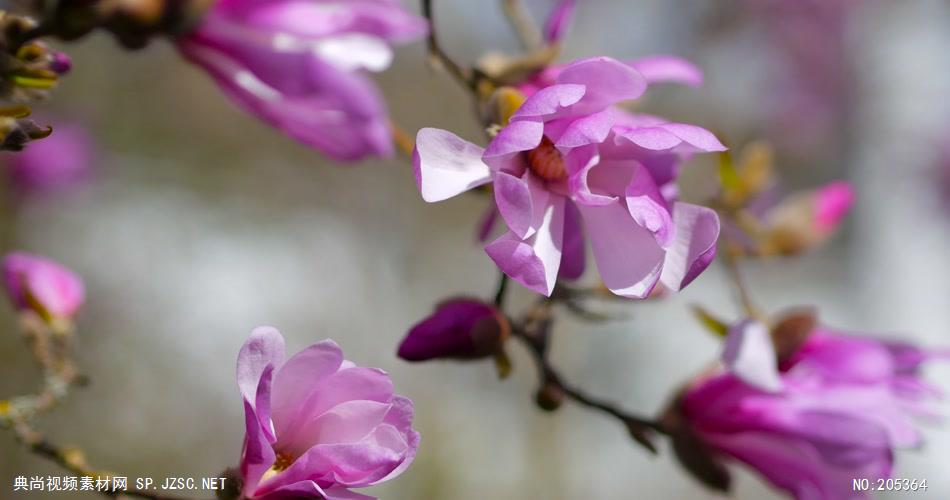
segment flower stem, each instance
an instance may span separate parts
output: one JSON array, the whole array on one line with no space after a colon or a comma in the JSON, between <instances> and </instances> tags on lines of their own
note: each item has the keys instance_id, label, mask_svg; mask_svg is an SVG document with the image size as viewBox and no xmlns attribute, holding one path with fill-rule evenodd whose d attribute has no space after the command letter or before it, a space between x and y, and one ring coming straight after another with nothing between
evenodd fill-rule
<instances>
[{"instance_id":1,"label":"flower stem","mask_svg":"<svg viewBox=\"0 0 950 500\"><path fill-rule=\"evenodd\" d=\"M582 406L601 412L614 418L623 424L633 439L653 453L658 452L653 440L655 434L667 434L666 428L656 420L642 417L628 412L612 402L590 395L564 380L547 358L548 339L550 323L550 314L548 310L551 304L550 299L544 299L536 310L530 312L525 321L513 326L512 333L530 351L538 373L540 386L546 390L561 393L568 399Z\"/></svg>"}]
</instances>

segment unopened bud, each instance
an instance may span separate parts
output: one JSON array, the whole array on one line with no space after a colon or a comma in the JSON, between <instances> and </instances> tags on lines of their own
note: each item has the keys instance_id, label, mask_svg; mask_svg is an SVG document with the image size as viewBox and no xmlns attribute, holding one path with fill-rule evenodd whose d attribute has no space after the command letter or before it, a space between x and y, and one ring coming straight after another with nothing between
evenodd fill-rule
<instances>
[{"instance_id":1,"label":"unopened bud","mask_svg":"<svg viewBox=\"0 0 950 500\"><path fill-rule=\"evenodd\" d=\"M422 361L441 358L466 359L480 359L495 355L509 335L510 327L507 318L492 305L478 299L462 298L454 298L439 304L434 313L412 327L399 347L398 356L408 361Z\"/></svg>"},{"instance_id":2,"label":"unopened bud","mask_svg":"<svg viewBox=\"0 0 950 500\"><path fill-rule=\"evenodd\" d=\"M565 393L560 385L552 382L547 382L536 392L535 400L538 407L546 411L554 411L560 408L565 398Z\"/></svg>"}]
</instances>

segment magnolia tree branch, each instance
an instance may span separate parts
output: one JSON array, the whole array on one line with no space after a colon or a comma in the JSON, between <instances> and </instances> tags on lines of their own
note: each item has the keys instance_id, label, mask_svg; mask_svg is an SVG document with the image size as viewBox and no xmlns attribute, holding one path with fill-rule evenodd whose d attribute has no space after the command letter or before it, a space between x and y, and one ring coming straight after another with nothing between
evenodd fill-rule
<instances>
[{"instance_id":1,"label":"magnolia tree branch","mask_svg":"<svg viewBox=\"0 0 950 500\"><path fill-rule=\"evenodd\" d=\"M422 0L422 8L424 17L429 21L429 33L427 37L427 44L430 62L443 68L465 87L471 90L475 89L475 81L471 70L463 67L457 63L443 51L438 40L435 25L433 9L433 0Z\"/></svg>"},{"instance_id":2,"label":"magnolia tree branch","mask_svg":"<svg viewBox=\"0 0 950 500\"><path fill-rule=\"evenodd\" d=\"M657 434L667 434L666 430L658 421L642 417L628 412L615 403L588 394L565 380L550 362L547 355L550 341L550 329L554 319L552 309L558 297L543 299L530 309L520 321L512 322L511 334L523 344L531 353L539 378L539 387L536 397L537 405L545 410L553 411L559 408L565 398L582 406L598 411L614 418L623 424L633 439L653 453L658 452L652 438ZM495 306L502 309L509 278L502 273L495 296Z\"/></svg>"},{"instance_id":3,"label":"magnolia tree branch","mask_svg":"<svg viewBox=\"0 0 950 500\"><path fill-rule=\"evenodd\" d=\"M17 441L32 453L49 460L77 476L98 479L114 476L105 472L99 472L88 464L81 449L55 446L32 426L32 421L38 416L51 410L67 397L72 387L85 383L85 379L79 375L71 358L72 326L54 321L47 322L31 311L21 313L21 327L25 340L34 359L41 368L44 382L42 388L35 394L20 396L0 401L0 426L11 429ZM110 488L94 491L111 499L124 496L158 500L189 500L181 497L168 497L134 488L119 490Z\"/></svg>"}]
</instances>

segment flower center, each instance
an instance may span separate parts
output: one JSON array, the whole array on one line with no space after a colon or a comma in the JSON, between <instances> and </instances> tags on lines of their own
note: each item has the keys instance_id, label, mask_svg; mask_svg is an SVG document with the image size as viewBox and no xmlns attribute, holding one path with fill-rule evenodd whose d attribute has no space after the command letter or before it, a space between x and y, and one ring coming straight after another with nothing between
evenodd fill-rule
<instances>
[{"instance_id":1,"label":"flower center","mask_svg":"<svg viewBox=\"0 0 950 500\"><path fill-rule=\"evenodd\" d=\"M290 467L295 460L293 456L283 453L277 453L276 458L271 468L266 471L261 479L262 482L271 478Z\"/></svg>"},{"instance_id":2,"label":"flower center","mask_svg":"<svg viewBox=\"0 0 950 500\"><path fill-rule=\"evenodd\" d=\"M535 149L525 152L530 170L537 175L542 178L549 181L558 181L567 178L567 170L562 155L556 148L551 140L544 136L540 144Z\"/></svg>"}]
</instances>

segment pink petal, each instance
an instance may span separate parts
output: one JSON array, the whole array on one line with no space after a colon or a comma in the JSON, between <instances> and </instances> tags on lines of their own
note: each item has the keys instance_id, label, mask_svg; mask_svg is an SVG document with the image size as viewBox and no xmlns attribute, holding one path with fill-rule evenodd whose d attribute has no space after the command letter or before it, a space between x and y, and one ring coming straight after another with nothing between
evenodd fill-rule
<instances>
[{"instance_id":1,"label":"pink petal","mask_svg":"<svg viewBox=\"0 0 950 500\"><path fill-rule=\"evenodd\" d=\"M282 365L284 361L285 349L284 340L279 331L275 328L267 326L261 326L253 330L249 339L244 343L239 352L237 362L237 380L239 389L243 397L254 407L261 377L267 366L278 367Z\"/></svg>"},{"instance_id":2,"label":"pink petal","mask_svg":"<svg viewBox=\"0 0 950 500\"><path fill-rule=\"evenodd\" d=\"M262 428L258 417L249 400L244 401L246 433L240 466L244 485L243 491L245 496L253 497L258 484L265 473L274 463L276 456Z\"/></svg>"},{"instance_id":3,"label":"pink petal","mask_svg":"<svg viewBox=\"0 0 950 500\"><path fill-rule=\"evenodd\" d=\"M591 144L599 144L605 141L615 122L617 111L611 107L601 111L569 120L569 124L555 141L555 145L560 148L574 148Z\"/></svg>"},{"instance_id":4,"label":"pink petal","mask_svg":"<svg viewBox=\"0 0 950 500\"><path fill-rule=\"evenodd\" d=\"M633 298L643 298L649 295L659 278L663 263L664 252L657 244L652 233L638 224L630 215L626 208L619 201L601 206L579 205L592 245L596 263L604 284L617 295Z\"/></svg>"},{"instance_id":5,"label":"pink petal","mask_svg":"<svg viewBox=\"0 0 950 500\"><path fill-rule=\"evenodd\" d=\"M294 355L283 364L274 375L271 395L272 415L279 439L283 439L288 426L304 417L301 413L306 409L304 405L315 390L322 388L321 381L336 373L343 361L343 354L338 345L331 340L325 340L310 346Z\"/></svg>"},{"instance_id":6,"label":"pink petal","mask_svg":"<svg viewBox=\"0 0 950 500\"><path fill-rule=\"evenodd\" d=\"M609 106L623 101L636 99L644 93L647 87L647 82L641 74L629 66L611 58L605 57L597 57L577 61L567 66L557 77L557 84L570 84L583 85L585 89L584 97L573 107L577 109L577 114L585 114L599 111Z\"/></svg>"},{"instance_id":7,"label":"pink petal","mask_svg":"<svg viewBox=\"0 0 950 500\"><path fill-rule=\"evenodd\" d=\"M417 135L416 148L413 155L413 160L416 182L424 200L428 202L434 202L444 200L490 181L490 172L488 167L481 159L484 149L466 141L447 131L431 128L422 128Z\"/></svg>"},{"instance_id":8,"label":"pink petal","mask_svg":"<svg viewBox=\"0 0 950 500\"><path fill-rule=\"evenodd\" d=\"M730 328L724 347L722 355L722 360L732 373L745 383L765 391L774 393L781 392L784 386L778 371L776 353L768 328L763 324L753 320L746 320Z\"/></svg>"},{"instance_id":9,"label":"pink petal","mask_svg":"<svg viewBox=\"0 0 950 500\"><path fill-rule=\"evenodd\" d=\"M295 433L294 441L287 446L277 446L282 451L297 456L304 454L312 446L320 444L333 444L357 442L369 435L383 422L392 405L388 403L366 400L349 400L341 403L322 413L314 419L304 422Z\"/></svg>"},{"instance_id":10,"label":"pink petal","mask_svg":"<svg viewBox=\"0 0 950 500\"><path fill-rule=\"evenodd\" d=\"M503 172L497 173L494 178L494 192L496 205L510 230L521 239L525 239L533 235L543 222L545 212L550 194L541 181L529 171L525 171L520 178Z\"/></svg>"},{"instance_id":11,"label":"pink petal","mask_svg":"<svg viewBox=\"0 0 950 500\"><path fill-rule=\"evenodd\" d=\"M632 178L625 191L625 198L628 211L635 221L642 226L655 234L658 244L665 249L670 245L675 235L672 217L666 203L648 171L642 165L636 164L634 169Z\"/></svg>"},{"instance_id":12,"label":"pink petal","mask_svg":"<svg viewBox=\"0 0 950 500\"><path fill-rule=\"evenodd\" d=\"M565 198L558 196L550 197L546 207L538 211L543 214L543 218L535 233L528 239L522 239L512 232L507 233L485 247L486 252L503 272L526 287L541 294L548 295L553 291L561 261Z\"/></svg>"},{"instance_id":13,"label":"pink petal","mask_svg":"<svg viewBox=\"0 0 950 500\"><path fill-rule=\"evenodd\" d=\"M693 87L700 87L703 82L703 73L699 68L686 60L675 56L651 56L628 62L628 64L641 73L649 84L660 83L681 83Z\"/></svg>"},{"instance_id":14,"label":"pink petal","mask_svg":"<svg viewBox=\"0 0 950 500\"><path fill-rule=\"evenodd\" d=\"M701 272L705 270L715 257L720 226L719 219L714 210L704 207L677 202L673 206L673 223L675 227L675 238L667 250L661 281L666 287L675 291L681 290L695 279Z\"/></svg>"},{"instance_id":15,"label":"pink petal","mask_svg":"<svg viewBox=\"0 0 950 500\"><path fill-rule=\"evenodd\" d=\"M562 250L562 257L559 270L559 278L571 280L580 279L586 267L586 250L584 232L580 213L576 205L572 202L568 202L565 207L565 215Z\"/></svg>"},{"instance_id":16,"label":"pink petal","mask_svg":"<svg viewBox=\"0 0 950 500\"><path fill-rule=\"evenodd\" d=\"M528 118L540 117L555 114L577 103L583 99L587 90L585 85L575 84L555 84L541 89L529 97L512 116L511 122L518 121Z\"/></svg>"}]
</instances>

